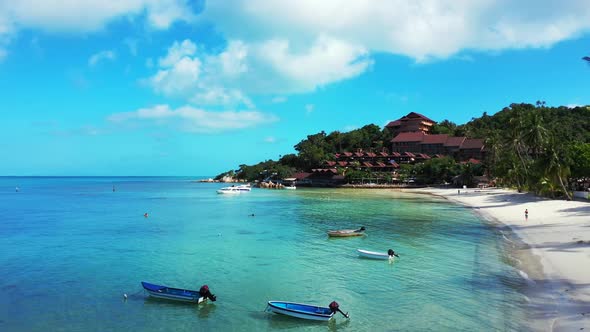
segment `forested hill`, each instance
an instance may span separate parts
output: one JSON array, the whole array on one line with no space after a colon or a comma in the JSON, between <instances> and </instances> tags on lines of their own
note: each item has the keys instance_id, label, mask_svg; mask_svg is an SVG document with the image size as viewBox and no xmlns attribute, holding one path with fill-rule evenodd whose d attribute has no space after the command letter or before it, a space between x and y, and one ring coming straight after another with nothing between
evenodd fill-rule
<instances>
[{"instance_id":1,"label":"forested hill","mask_svg":"<svg viewBox=\"0 0 590 332\"><path fill-rule=\"evenodd\" d=\"M487 174L505 185L538 191L549 185L551 192L559 190L553 187L564 188L572 178L590 177L590 107L547 107L543 101L535 104L512 104L491 116L484 113L480 118L474 118L466 124L458 125L445 119L433 127L432 134L441 133L472 138L484 138L486 147L487 157L485 163ZM290 177L295 171L308 171L314 168L321 168L325 161L332 160L337 152L362 150L377 152L390 147L390 142L393 136L388 129L371 124L361 128L344 133L337 131L327 134L323 131L309 136L295 145L296 154L287 154L277 161L268 160L252 166L240 165L240 169L220 174L218 178L227 175L249 180L259 179L273 173L278 178Z\"/></svg>"},{"instance_id":2,"label":"forested hill","mask_svg":"<svg viewBox=\"0 0 590 332\"><path fill-rule=\"evenodd\" d=\"M533 126L540 126L549 131L556 139L567 142L577 142L590 143L590 107L586 106L582 107L569 108L564 106L558 107L546 107L543 102L538 102L537 105L527 104L513 104L490 116L485 113L479 118L475 118L463 125L456 127L453 133L457 136L465 135L469 137L480 138L486 138L495 136L504 137L509 136L511 131L518 130L531 130ZM441 126L449 121L444 121L435 127L445 132L447 128Z\"/></svg>"}]
</instances>

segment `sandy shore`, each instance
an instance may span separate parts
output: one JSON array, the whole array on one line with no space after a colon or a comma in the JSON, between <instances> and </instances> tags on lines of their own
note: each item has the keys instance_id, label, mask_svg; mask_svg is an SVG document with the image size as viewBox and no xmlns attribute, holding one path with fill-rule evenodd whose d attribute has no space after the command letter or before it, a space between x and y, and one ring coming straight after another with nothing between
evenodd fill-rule
<instances>
[{"instance_id":1,"label":"sandy shore","mask_svg":"<svg viewBox=\"0 0 590 332\"><path fill-rule=\"evenodd\" d=\"M458 203L472 207L485 218L507 225L523 243L520 250L536 258L540 264L523 264L519 267L524 271L523 277L527 278L529 285L527 295L530 304L529 317L531 328L540 331L590 331L590 203L586 202L543 199L530 194L501 189L461 189L459 195L457 189L424 188L407 191L420 192L441 196ZM525 209L528 209L528 220L525 216Z\"/></svg>"}]
</instances>

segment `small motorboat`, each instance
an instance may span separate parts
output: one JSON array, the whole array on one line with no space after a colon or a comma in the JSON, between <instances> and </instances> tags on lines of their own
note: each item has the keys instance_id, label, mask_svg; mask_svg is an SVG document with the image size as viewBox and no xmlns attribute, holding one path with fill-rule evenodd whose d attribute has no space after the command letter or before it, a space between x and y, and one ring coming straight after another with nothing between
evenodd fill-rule
<instances>
[{"instance_id":1,"label":"small motorboat","mask_svg":"<svg viewBox=\"0 0 590 332\"><path fill-rule=\"evenodd\" d=\"M400 257L391 249L389 249L388 252L378 252L359 249L357 249L358 252L360 257L383 260L393 259L395 257Z\"/></svg>"},{"instance_id":2,"label":"small motorboat","mask_svg":"<svg viewBox=\"0 0 590 332\"><path fill-rule=\"evenodd\" d=\"M240 190L238 187L232 186L230 187L225 187L221 188L218 190L217 191L218 194L239 194L242 192L244 192L244 190Z\"/></svg>"},{"instance_id":3,"label":"small motorboat","mask_svg":"<svg viewBox=\"0 0 590 332\"><path fill-rule=\"evenodd\" d=\"M354 230L331 230L327 232L330 237L347 237L360 236L364 235L365 227L363 226L358 229Z\"/></svg>"},{"instance_id":4,"label":"small motorboat","mask_svg":"<svg viewBox=\"0 0 590 332\"><path fill-rule=\"evenodd\" d=\"M202 286L199 291L181 289L148 283L149 282L141 282L144 289L148 292L150 296L157 298L178 301L194 303L200 303L208 299L212 301L216 301L216 296L211 293L207 285Z\"/></svg>"},{"instance_id":5,"label":"small motorboat","mask_svg":"<svg viewBox=\"0 0 590 332\"><path fill-rule=\"evenodd\" d=\"M313 305L281 301L268 301L267 308L272 312L276 313L304 319L323 321L328 321L333 317L336 312L339 312L347 318L349 318L348 313L343 313L339 308L338 303L334 301L327 307L322 307Z\"/></svg>"},{"instance_id":6,"label":"small motorboat","mask_svg":"<svg viewBox=\"0 0 590 332\"><path fill-rule=\"evenodd\" d=\"M297 189L296 188L296 186L294 185L290 185L292 186L284 186L284 189L293 190Z\"/></svg>"}]
</instances>

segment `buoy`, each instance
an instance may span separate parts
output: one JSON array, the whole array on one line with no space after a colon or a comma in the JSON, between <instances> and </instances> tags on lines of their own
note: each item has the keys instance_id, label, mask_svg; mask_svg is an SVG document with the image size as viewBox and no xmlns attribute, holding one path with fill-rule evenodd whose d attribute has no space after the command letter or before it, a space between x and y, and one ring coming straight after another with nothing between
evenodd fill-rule
<instances>
[{"instance_id":1,"label":"buoy","mask_svg":"<svg viewBox=\"0 0 590 332\"><path fill-rule=\"evenodd\" d=\"M128 297L127 294L123 294L124 299L127 300Z\"/></svg>"},{"instance_id":2,"label":"buoy","mask_svg":"<svg viewBox=\"0 0 590 332\"><path fill-rule=\"evenodd\" d=\"M144 213L144 217L147 218L148 218L148 213L146 213L148 212Z\"/></svg>"}]
</instances>

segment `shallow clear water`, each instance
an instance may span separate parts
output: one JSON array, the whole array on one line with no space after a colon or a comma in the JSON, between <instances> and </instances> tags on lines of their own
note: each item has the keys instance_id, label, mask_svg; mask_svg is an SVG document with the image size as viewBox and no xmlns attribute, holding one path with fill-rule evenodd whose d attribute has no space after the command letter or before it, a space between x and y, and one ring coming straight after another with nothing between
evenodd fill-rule
<instances>
[{"instance_id":1,"label":"shallow clear water","mask_svg":"<svg viewBox=\"0 0 590 332\"><path fill-rule=\"evenodd\" d=\"M0 331L174 331L204 330L227 331L289 330L322 331L329 330L352 331L464 331L523 330L523 297L518 291L523 284L515 269L508 265L501 234L478 218L472 211L432 197L381 190L320 189L274 190L255 189L239 196L218 195L214 191L224 184L193 183L186 178L0 178L0 291ZM352 316L348 321L340 316L330 323L317 323L264 312L267 300L282 300L327 306L334 299ZM197 306L151 299L141 290L140 280L181 288L197 289L206 283L218 298L216 303ZM377 251L395 250L402 256L393 263L358 258L356 252L358 248ZM356 227L367 227L367 237L331 239L326 236L326 230Z\"/></svg>"}]
</instances>

